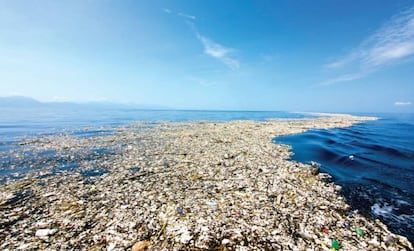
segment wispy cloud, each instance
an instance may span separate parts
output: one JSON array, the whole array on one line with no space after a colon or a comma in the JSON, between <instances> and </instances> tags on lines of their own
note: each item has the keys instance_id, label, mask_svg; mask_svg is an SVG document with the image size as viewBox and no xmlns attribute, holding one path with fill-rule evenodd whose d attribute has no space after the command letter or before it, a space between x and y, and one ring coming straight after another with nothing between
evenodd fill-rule
<instances>
[{"instance_id":1,"label":"wispy cloud","mask_svg":"<svg viewBox=\"0 0 414 251\"><path fill-rule=\"evenodd\" d=\"M198 33L196 33L197 37L203 45L204 47L204 53L210 56L219 60L225 64L232 69L236 69L239 68L239 61L231 57L231 56L235 51L234 49L225 47L222 45L215 42L210 39L203 36Z\"/></svg>"},{"instance_id":2,"label":"wispy cloud","mask_svg":"<svg viewBox=\"0 0 414 251\"><path fill-rule=\"evenodd\" d=\"M414 6L412 8L399 14L400 15L395 16L377 32L365 42L365 47L369 48L362 53L362 60L364 65L368 67L375 67L385 65L413 54L414 52Z\"/></svg>"},{"instance_id":3,"label":"wispy cloud","mask_svg":"<svg viewBox=\"0 0 414 251\"><path fill-rule=\"evenodd\" d=\"M398 101L393 104L396 106L407 106L411 105L411 102Z\"/></svg>"},{"instance_id":4,"label":"wispy cloud","mask_svg":"<svg viewBox=\"0 0 414 251\"><path fill-rule=\"evenodd\" d=\"M197 19L196 18L195 16L179 12L180 13L177 13L178 16L193 20Z\"/></svg>"},{"instance_id":5,"label":"wispy cloud","mask_svg":"<svg viewBox=\"0 0 414 251\"><path fill-rule=\"evenodd\" d=\"M177 12L173 11L172 10L167 8L163 8L162 11L168 14L173 14L178 16L184 18L192 20L195 20L196 18L196 16L189 14L181 12Z\"/></svg>"},{"instance_id":6,"label":"wispy cloud","mask_svg":"<svg viewBox=\"0 0 414 251\"><path fill-rule=\"evenodd\" d=\"M358 59L360 53L354 51L344 57L332 62L325 65L323 66L326 68L331 69L335 69L342 68L348 65Z\"/></svg>"},{"instance_id":7,"label":"wispy cloud","mask_svg":"<svg viewBox=\"0 0 414 251\"><path fill-rule=\"evenodd\" d=\"M402 62L404 60L410 58L414 55L414 7L413 7L405 11L401 12L393 17L374 33L362 42L360 46L354 49L347 55L326 65L324 68L342 70L350 70L346 68L352 68L357 67L356 73L342 75L331 80L324 81L332 84L334 83L350 81L357 79L358 78L346 77L354 75L361 76L366 76L383 68L389 65ZM337 79L340 81L333 81Z\"/></svg>"},{"instance_id":8,"label":"wispy cloud","mask_svg":"<svg viewBox=\"0 0 414 251\"><path fill-rule=\"evenodd\" d=\"M320 85L325 86L327 86L332 85L337 83L346 82L363 78L364 76L365 78L365 74L361 73L356 73L354 74L347 74L341 75L337 77L326 80L320 83Z\"/></svg>"},{"instance_id":9,"label":"wispy cloud","mask_svg":"<svg viewBox=\"0 0 414 251\"><path fill-rule=\"evenodd\" d=\"M198 32L196 27L193 21L196 20L196 16L188 14L181 12L175 12L169 9L164 8L163 11L169 14L174 14L180 17L187 19L186 22L194 32L197 38L202 44L204 48L204 53L214 58L219 60L230 68L235 69L239 68L240 64L239 61L232 56L236 51L235 49L229 48L222 45L202 35Z\"/></svg>"}]
</instances>

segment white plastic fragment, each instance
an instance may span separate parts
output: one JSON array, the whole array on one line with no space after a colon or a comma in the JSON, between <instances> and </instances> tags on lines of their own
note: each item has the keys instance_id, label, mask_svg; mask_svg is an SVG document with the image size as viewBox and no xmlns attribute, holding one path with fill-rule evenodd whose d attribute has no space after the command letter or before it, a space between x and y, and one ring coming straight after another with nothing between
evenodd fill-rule
<instances>
[{"instance_id":1,"label":"white plastic fragment","mask_svg":"<svg viewBox=\"0 0 414 251\"><path fill-rule=\"evenodd\" d=\"M57 231L57 229L38 229L35 234L35 236L40 237L45 237L55 234Z\"/></svg>"}]
</instances>

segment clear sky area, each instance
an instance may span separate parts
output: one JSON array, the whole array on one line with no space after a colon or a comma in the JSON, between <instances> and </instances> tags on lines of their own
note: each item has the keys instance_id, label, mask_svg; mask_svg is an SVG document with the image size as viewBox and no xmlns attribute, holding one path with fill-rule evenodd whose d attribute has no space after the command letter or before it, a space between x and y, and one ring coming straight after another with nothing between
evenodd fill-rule
<instances>
[{"instance_id":1,"label":"clear sky area","mask_svg":"<svg viewBox=\"0 0 414 251\"><path fill-rule=\"evenodd\" d=\"M276 0L263 1L218 0L214 1L170 0L132 1L120 0L72 0L68 1L0 0L0 96L20 95L32 97L41 101L59 101L84 102L105 101L118 103L149 104L178 109L249 110L313 111L339 112L414 112L414 1L410 0L323 0Z\"/></svg>"}]
</instances>

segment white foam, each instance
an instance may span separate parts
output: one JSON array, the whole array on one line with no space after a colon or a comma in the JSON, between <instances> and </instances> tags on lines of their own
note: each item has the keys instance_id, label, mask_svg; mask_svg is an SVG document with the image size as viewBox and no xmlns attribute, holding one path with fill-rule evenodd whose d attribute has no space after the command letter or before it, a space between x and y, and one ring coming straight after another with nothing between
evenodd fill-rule
<instances>
[{"instance_id":1,"label":"white foam","mask_svg":"<svg viewBox=\"0 0 414 251\"><path fill-rule=\"evenodd\" d=\"M393 210L393 206L391 205L385 204L381 205L377 203L375 203L371 208L372 213L378 216L380 216L389 217Z\"/></svg>"},{"instance_id":2,"label":"white foam","mask_svg":"<svg viewBox=\"0 0 414 251\"><path fill-rule=\"evenodd\" d=\"M408 206L411 204L406 201L401 199L397 199L399 200L396 200L399 206L400 205L408 205Z\"/></svg>"},{"instance_id":3,"label":"white foam","mask_svg":"<svg viewBox=\"0 0 414 251\"><path fill-rule=\"evenodd\" d=\"M386 203L384 204L375 203L371 208L372 213L377 216L381 216L388 219L399 223L397 224L402 224L410 226L414 223L414 215L409 215L405 214L397 215L392 211L395 209L399 209L395 207Z\"/></svg>"}]
</instances>

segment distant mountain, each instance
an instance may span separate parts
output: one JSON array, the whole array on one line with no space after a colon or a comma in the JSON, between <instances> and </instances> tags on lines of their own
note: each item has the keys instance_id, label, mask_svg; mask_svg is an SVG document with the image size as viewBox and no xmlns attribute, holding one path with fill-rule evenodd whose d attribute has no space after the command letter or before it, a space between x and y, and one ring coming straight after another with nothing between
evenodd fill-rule
<instances>
[{"instance_id":1,"label":"distant mountain","mask_svg":"<svg viewBox=\"0 0 414 251\"><path fill-rule=\"evenodd\" d=\"M29 97L19 96L10 96L6 97L0 97L0 107L37 107L42 106L44 105L40 102L34 99Z\"/></svg>"},{"instance_id":2,"label":"distant mountain","mask_svg":"<svg viewBox=\"0 0 414 251\"><path fill-rule=\"evenodd\" d=\"M141 109L145 110L170 109L166 107L155 105L126 104L122 104L109 102L91 102L85 103L63 102L41 102L30 97L20 96L9 96L7 97L0 97L0 108L38 108L42 107L47 108L87 108L110 109Z\"/></svg>"}]
</instances>

